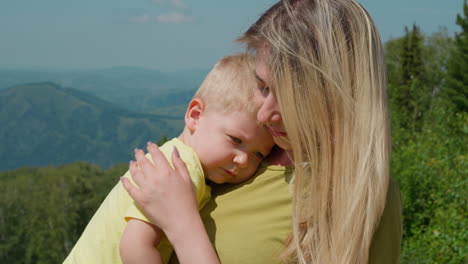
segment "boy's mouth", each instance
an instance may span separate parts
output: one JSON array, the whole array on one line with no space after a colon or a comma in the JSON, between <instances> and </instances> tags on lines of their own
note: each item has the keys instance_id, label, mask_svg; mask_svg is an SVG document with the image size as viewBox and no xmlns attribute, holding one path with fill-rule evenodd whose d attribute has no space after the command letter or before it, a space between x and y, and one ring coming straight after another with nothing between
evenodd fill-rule
<instances>
[{"instance_id":1,"label":"boy's mouth","mask_svg":"<svg viewBox=\"0 0 468 264\"><path fill-rule=\"evenodd\" d=\"M224 169L223 169L226 174L231 177L235 177L237 175L232 172L228 170Z\"/></svg>"}]
</instances>

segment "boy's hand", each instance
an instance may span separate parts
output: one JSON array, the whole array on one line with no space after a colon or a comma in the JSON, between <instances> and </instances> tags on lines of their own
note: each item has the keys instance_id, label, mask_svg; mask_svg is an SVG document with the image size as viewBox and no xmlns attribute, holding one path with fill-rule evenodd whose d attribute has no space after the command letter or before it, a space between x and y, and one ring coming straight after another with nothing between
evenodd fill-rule
<instances>
[{"instance_id":1,"label":"boy's hand","mask_svg":"<svg viewBox=\"0 0 468 264\"><path fill-rule=\"evenodd\" d=\"M153 163L146 158L142 150L135 149L135 156L136 162L130 161L130 172L132 177L139 189L132 185L129 180L125 178L121 178L124 187L129 194L152 222L162 229L172 243L179 238L183 237L185 233L190 231L190 225L200 217L193 185L185 164L180 158L176 147L172 154L172 161L174 168L171 167L163 154L156 145L152 143L148 143L147 150L151 155Z\"/></svg>"}]
</instances>

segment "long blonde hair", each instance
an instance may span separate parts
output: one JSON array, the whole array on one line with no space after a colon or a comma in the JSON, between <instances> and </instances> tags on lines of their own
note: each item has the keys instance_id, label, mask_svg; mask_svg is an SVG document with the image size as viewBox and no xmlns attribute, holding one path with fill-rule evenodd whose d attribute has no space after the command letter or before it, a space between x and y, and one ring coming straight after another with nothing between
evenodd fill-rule
<instances>
[{"instance_id":1,"label":"long blonde hair","mask_svg":"<svg viewBox=\"0 0 468 264\"><path fill-rule=\"evenodd\" d=\"M367 263L373 235L384 209L389 178L390 144L390 134L386 90L386 80L382 47L376 27L366 10L354 0L283 0L271 7L239 40L254 50L263 46L267 47L272 80L272 89L276 96L293 151L295 170L291 237L286 243L283 256L287 262L300 263Z\"/></svg>"}]
</instances>

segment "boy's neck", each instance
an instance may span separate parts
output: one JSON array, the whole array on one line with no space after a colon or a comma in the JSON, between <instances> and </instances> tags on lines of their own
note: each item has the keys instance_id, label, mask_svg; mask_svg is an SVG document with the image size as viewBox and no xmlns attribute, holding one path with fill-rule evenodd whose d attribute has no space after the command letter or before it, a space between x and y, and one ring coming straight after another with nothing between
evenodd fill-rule
<instances>
[{"instance_id":1,"label":"boy's neck","mask_svg":"<svg viewBox=\"0 0 468 264\"><path fill-rule=\"evenodd\" d=\"M190 142L188 138L189 135L188 134L190 133L186 127L185 126L182 132L177 138L181 141L186 145L189 145Z\"/></svg>"}]
</instances>

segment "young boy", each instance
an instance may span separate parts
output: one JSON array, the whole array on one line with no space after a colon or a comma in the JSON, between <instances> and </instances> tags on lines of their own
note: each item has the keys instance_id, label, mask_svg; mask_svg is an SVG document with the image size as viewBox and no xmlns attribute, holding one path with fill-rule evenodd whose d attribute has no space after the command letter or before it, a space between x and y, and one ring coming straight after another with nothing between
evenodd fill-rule
<instances>
[{"instance_id":1,"label":"young boy","mask_svg":"<svg viewBox=\"0 0 468 264\"><path fill-rule=\"evenodd\" d=\"M246 54L229 56L220 60L210 72L191 101L185 115L185 127L180 136L166 143L160 148L169 160L174 147L177 148L188 169L195 187L199 209L210 199L210 188L205 183L205 179L218 183L239 183L248 179L253 175L263 159L268 155L274 143L268 131L256 123L256 110L252 103L253 92L256 82L252 73L251 58ZM167 263L172 252L172 248L160 229L149 221L137 207L119 182L107 197L93 217L75 246L64 263ZM123 177L130 177L128 171Z\"/></svg>"}]
</instances>

